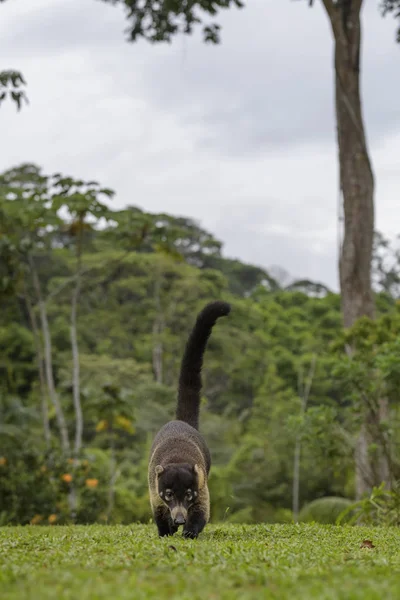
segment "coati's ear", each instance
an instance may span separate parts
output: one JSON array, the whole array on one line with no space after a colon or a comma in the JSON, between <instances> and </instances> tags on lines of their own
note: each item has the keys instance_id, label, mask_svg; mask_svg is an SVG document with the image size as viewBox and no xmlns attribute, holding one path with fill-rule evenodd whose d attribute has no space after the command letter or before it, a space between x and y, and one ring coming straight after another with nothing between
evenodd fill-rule
<instances>
[{"instance_id":1,"label":"coati's ear","mask_svg":"<svg viewBox=\"0 0 400 600\"><path fill-rule=\"evenodd\" d=\"M198 465L196 463L194 466L194 470L197 476L198 480L198 485L199 489L202 489L204 487L205 483L205 477L203 469Z\"/></svg>"},{"instance_id":2,"label":"coati's ear","mask_svg":"<svg viewBox=\"0 0 400 600\"><path fill-rule=\"evenodd\" d=\"M162 472L163 474L164 469L162 465L157 465L155 468L155 472L158 477Z\"/></svg>"}]
</instances>

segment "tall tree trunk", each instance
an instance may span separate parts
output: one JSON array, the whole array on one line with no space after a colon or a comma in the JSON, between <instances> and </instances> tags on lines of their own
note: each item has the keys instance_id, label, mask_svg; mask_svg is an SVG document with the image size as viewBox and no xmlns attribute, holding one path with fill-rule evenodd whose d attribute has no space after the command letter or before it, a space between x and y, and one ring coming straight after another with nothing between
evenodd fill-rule
<instances>
[{"instance_id":1,"label":"tall tree trunk","mask_svg":"<svg viewBox=\"0 0 400 600\"><path fill-rule=\"evenodd\" d=\"M341 191L343 195L344 233L339 262L342 313L345 327L351 327L356 320L364 315L374 319L374 301L371 278L371 268L374 227L374 179L367 144L362 109L360 90L361 25L360 16L363 0L345 0L334 2L330 0L322 0L330 20L333 32L335 45L335 90L338 146ZM358 498L370 490L371 486L385 480L387 473L387 466L384 460L379 463L383 466L376 476L367 450L372 439L376 442L376 433L379 428L379 412L372 414L366 407L365 419L360 431L355 455L356 463L356 494Z\"/></svg>"},{"instance_id":2,"label":"tall tree trunk","mask_svg":"<svg viewBox=\"0 0 400 600\"><path fill-rule=\"evenodd\" d=\"M28 258L33 284L38 301L41 326L44 343L44 358L46 381L50 399L55 409L56 413L57 424L59 429L61 441L61 446L64 454L68 454L70 447L68 431L63 411L55 387L53 373L52 350L50 331L47 316L46 304L42 296L41 287L39 279L33 259L30 255Z\"/></svg>"},{"instance_id":3,"label":"tall tree trunk","mask_svg":"<svg viewBox=\"0 0 400 600\"><path fill-rule=\"evenodd\" d=\"M366 141L360 94L360 56L361 34L360 11L353 10L347 18L342 15L337 20L337 35L335 39L335 68L337 131L339 151L340 179L344 202L344 235L340 258L340 280L343 318L345 327L350 327L360 316L374 317L374 300L371 279L371 268L374 226L374 179Z\"/></svg>"},{"instance_id":4,"label":"tall tree trunk","mask_svg":"<svg viewBox=\"0 0 400 600\"><path fill-rule=\"evenodd\" d=\"M24 297L28 312L31 324L34 340L35 351L39 377L39 384L41 403L41 409L42 415L44 436L47 449L50 449L51 439L51 433L48 412L48 404L46 392L46 386L42 345L39 328L36 316L26 285L24 285Z\"/></svg>"}]
</instances>

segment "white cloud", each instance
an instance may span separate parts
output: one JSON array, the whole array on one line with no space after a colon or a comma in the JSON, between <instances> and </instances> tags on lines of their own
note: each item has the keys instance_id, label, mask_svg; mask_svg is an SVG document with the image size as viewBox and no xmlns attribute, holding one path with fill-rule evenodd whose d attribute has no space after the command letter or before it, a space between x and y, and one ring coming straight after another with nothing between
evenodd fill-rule
<instances>
[{"instance_id":1,"label":"white cloud","mask_svg":"<svg viewBox=\"0 0 400 600\"><path fill-rule=\"evenodd\" d=\"M117 191L114 207L135 204L147 210L192 216L225 242L225 254L265 266L280 264L295 276L313 278L337 286L337 160L333 98L332 41L327 20L319 3L310 11L306 1L274 0L252 0L244 11L233 10L223 15L222 46L204 46L199 37L176 39L172 45L150 46L143 42L133 45L125 42L123 11L95 0L21 0L0 5L0 55L7 58L1 66L21 69L27 78L30 105L17 114L13 105L3 105L0 112L2 139L0 147L0 170L25 161L37 162L48 172L61 171L81 178L94 178ZM397 233L398 213L400 122L398 68L400 46L395 45L393 20L381 19L372 1L364 10L363 86L366 121L377 181L377 227L391 235Z\"/></svg>"}]
</instances>

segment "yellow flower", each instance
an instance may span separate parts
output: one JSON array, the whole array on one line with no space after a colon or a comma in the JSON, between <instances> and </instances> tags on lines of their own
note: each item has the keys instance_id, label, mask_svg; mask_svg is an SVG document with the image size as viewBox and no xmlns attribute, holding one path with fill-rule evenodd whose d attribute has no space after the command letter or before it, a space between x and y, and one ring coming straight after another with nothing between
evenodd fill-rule
<instances>
[{"instance_id":1,"label":"yellow flower","mask_svg":"<svg viewBox=\"0 0 400 600\"><path fill-rule=\"evenodd\" d=\"M85 482L87 487L92 488L96 488L99 482L98 479L86 479L86 481Z\"/></svg>"},{"instance_id":2,"label":"yellow flower","mask_svg":"<svg viewBox=\"0 0 400 600\"><path fill-rule=\"evenodd\" d=\"M7 464L7 460L6 457L0 457L0 466L5 466Z\"/></svg>"},{"instance_id":3,"label":"yellow flower","mask_svg":"<svg viewBox=\"0 0 400 600\"><path fill-rule=\"evenodd\" d=\"M50 516L49 514L48 521L50 524L54 524L57 520L57 515L55 514L51 514Z\"/></svg>"},{"instance_id":4,"label":"yellow flower","mask_svg":"<svg viewBox=\"0 0 400 600\"><path fill-rule=\"evenodd\" d=\"M132 421L125 417L121 416L116 416L115 421L118 427L119 427L128 433L133 434L135 431Z\"/></svg>"},{"instance_id":5,"label":"yellow flower","mask_svg":"<svg viewBox=\"0 0 400 600\"><path fill-rule=\"evenodd\" d=\"M63 474L61 478L63 478L61 479L67 483L73 482L72 481L72 475L71 475L67 473L68 474Z\"/></svg>"},{"instance_id":6,"label":"yellow flower","mask_svg":"<svg viewBox=\"0 0 400 600\"><path fill-rule=\"evenodd\" d=\"M36 525L42 521L43 517L41 515L37 514L31 519L30 524L32 525Z\"/></svg>"},{"instance_id":7,"label":"yellow flower","mask_svg":"<svg viewBox=\"0 0 400 600\"><path fill-rule=\"evenodd\" d=\"M96 427L96 432L100 432L105 430L108 429L108 421L103 419L104 420L99 421L99 422Z\"/></svg>"}]
</instances>

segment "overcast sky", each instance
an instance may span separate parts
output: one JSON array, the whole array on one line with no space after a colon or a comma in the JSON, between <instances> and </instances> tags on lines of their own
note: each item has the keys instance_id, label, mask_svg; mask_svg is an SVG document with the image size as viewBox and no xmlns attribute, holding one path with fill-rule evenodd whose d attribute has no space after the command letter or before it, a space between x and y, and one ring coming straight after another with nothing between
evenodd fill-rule
<instances>
[{"instance_id":1,"label":"overcast sky","mask_svg":"<svg viewBox=\"0 0 400 600\"><path fill-rule=\"evenodd\" d=\"M0 7L0 68L20 69L27 80L30 104L18 114L11 103L0 108L0 171L26 161L39 163L47 173L58 171L87 179L95 178L118 192L112 206L119 208L131 203L149 211L191 216L224 242L224 255L266 267L279 264L297 278L311 278L337 288L337 159L333 97L332 42L328 21L318 0L312 10L305 0L248 0L248 7L240 11L234 9L221 15L222 45L204 46L200 36L176 38L171 45L152 46L145 42L126 43L124 11L96 0L10 0ZM364 0L363 95L368 138L377 180L376 200L378 228L390 237L400 232L400 45L395 44L395 22L389 17L382 19L377 9L378 0Z\"/></svg>"}]
</instances>

